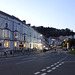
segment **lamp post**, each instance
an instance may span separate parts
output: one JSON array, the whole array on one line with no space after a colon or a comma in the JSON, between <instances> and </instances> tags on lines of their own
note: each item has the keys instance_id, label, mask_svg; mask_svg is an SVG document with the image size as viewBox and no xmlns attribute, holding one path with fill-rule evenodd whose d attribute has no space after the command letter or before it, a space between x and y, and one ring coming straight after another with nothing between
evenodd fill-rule
<instances>
[{"instance_id":1,"label":"lamp post","mask_svg":"<svg viewBox=\"0 0 75 75\"><path fill-rule=\"evenodd\" d=\"M69 49L69 43L67 41L67 49Z\"/></svg>"}]
</instances>

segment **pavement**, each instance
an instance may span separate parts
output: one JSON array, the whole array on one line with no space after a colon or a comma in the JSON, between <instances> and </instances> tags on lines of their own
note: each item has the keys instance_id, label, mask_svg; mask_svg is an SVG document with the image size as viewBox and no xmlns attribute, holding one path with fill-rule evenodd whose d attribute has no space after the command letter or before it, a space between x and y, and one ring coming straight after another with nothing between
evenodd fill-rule
<instances>
[{"instance_id":1,"label":"pavement","mask_svg":"<svg viewBox=\"0 0 75 75\"><path fill-rule=\"evenodd\" d=\"M36 54L44 52L42 50L42 52L38 50L39 51L35 51L31 52L30 51L24 52L18 52L10 54L9 52L0 52L0 58L5 58L9 57L22 56L32 54Z\"/></svg>"}]
</instances>

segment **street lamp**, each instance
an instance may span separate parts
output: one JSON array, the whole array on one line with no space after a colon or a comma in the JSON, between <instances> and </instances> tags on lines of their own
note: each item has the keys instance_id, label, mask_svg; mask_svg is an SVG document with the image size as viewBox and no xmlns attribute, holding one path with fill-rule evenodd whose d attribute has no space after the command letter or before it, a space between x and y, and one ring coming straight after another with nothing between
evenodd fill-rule
<instances>
[{"instance_id":1,"label":"street lamp","mask_svg":"<svg viewBox=\"0 0 75 75\"><path fill-rule=\"evenodd\" d=\"M69 49L69 43L67 41L67 49Z\"/></svg>"},{"instance_id":2,"label":"street lamp","mask_svg":"<svg viewBox=\"0 0 75 75\"><path fill-rule=\"evenodd\" d=\"M39 35L42 36L42 35L43 34Z\"/></svg>"}]
</instances>

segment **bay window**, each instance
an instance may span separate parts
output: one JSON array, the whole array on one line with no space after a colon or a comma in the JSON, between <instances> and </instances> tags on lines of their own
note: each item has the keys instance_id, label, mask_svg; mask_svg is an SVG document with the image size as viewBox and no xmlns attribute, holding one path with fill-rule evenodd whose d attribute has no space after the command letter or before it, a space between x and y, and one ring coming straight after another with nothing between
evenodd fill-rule
<instances>
[{"instance_id":1,"label":"bay window","mask_svg":"<svg viewBox=\"0 0 75 75\"><path fill-rule=\"evenodd\" d=\"M9 46L9 41L4 41L4 48L8 48Z\"/></svg>"},{"instance_id":2,"label":"bay window","mask_svg":"<svg viewBox=\"0 0 75 75\"><path fill-rule=\"evenodd\" d=\"M4 28L3 33L3 37L10 37L10 31L9 30L5 30Z\"/></svg>"}]
</instances>

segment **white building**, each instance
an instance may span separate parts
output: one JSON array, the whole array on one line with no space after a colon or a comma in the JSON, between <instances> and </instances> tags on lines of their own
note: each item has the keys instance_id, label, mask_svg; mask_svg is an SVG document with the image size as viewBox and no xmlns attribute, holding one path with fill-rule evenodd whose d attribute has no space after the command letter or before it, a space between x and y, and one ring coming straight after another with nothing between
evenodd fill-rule
<instances>
[{"instance_id":1,"label":"white building","mask_svg":"<svg viewBox=\"0 0 75 75\"><path fill-rule=\"evenodd\" d=\"M12 16L8 14L1 11L0 12L0 50L6 51L11 50L25 50L27 48L31 48L31 49L35 48L39 49L43 49L43 45L44 41L43 43L44 38L42 41L42 37L41 34L34 30L30 25L31 24L26 24L26 22L24 21L22 21L14 16Z\"/></svg>"}]
</instances>

